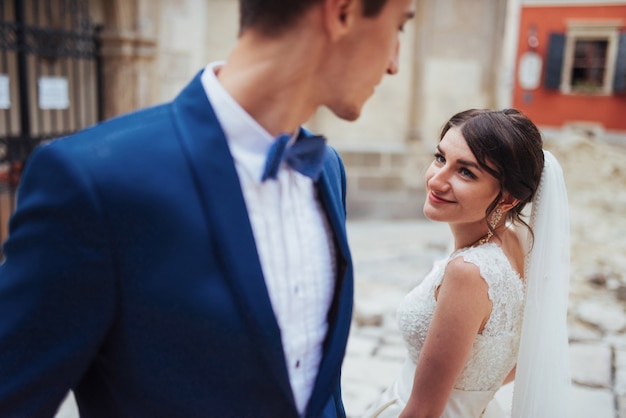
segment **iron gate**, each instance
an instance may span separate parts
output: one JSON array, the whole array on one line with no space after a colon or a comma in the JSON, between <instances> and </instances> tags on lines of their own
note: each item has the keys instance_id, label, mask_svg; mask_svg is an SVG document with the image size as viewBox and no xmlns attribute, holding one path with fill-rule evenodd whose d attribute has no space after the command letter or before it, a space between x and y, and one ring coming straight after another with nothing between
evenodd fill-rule
<instances>
[{"instance_id":1,"label":"iron gate","mask_svg":"<svg viewBox=\"0 0 626 418\"><path fill-rule=\"evenodd\" d=\"M66 135L91 125L102 119L100 97L99 29L90 18L88 7L89 0L0 0L0 239L6 239L8 219L14 208L16 190L22 168L32 150L43 140Z\"/></svg>"}]
</instances>

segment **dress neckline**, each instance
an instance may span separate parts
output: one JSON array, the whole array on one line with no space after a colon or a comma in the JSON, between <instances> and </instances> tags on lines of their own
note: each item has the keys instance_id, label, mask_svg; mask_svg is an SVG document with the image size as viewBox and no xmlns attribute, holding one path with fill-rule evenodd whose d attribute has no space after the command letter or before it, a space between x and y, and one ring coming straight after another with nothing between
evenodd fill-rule
<instances>
[{"instance_id":1,"label":"dress neckline","mask_svg":"<svg viewBox=\"0 0 626 418\"><path fill-rule=\"evenodd\" d=\"M503 256L512 272L516 275L519 280L525 285L525 280L521 274L514 268L511 262L506 255L502 249L500 245L492 242L488 242L477 246L468 246L460 248L452 252L447 258L446 265L456 257L457 257L472 250L475 250L493 248L497 249L499 253Z\"/></svg>"},{"instance_id":2,"label":"dress neckline","mask_svg":"<svg viewBox=\"0 0 626 418\"><path fill-rule=\"evenodd\" d=\"M478 245L471 245L462 247L456 250L455 250L450 254L449 258L450 260L453 256L462 252L466 252L470 250L475 249L486 248L491 246L495 247L499 249L503 252L498 244L491 242L486 242L486 243Z\"/></svg>"}]
</instances>

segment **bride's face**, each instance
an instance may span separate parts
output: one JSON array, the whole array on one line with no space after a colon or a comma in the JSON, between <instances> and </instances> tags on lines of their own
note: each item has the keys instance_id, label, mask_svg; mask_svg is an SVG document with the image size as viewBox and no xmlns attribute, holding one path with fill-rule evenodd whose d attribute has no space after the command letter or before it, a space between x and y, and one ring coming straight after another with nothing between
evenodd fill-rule
<instances>
[{"instance_id":1,"label":"bride's face","mask_svg":"<svg viewBox=\"0 0 626 418\"><path fill-rule=\"evenodd\" d=\"M466 142L459 128L454 127L448 130L438 145L434 159L426 173L426 182L427 196L424 206L424 215L430 220L459 224L475 224L480 227L485 227L485 211L498 195L500 188L498 180L486 171L481 168Z\"/></svg>"}]
</instances>

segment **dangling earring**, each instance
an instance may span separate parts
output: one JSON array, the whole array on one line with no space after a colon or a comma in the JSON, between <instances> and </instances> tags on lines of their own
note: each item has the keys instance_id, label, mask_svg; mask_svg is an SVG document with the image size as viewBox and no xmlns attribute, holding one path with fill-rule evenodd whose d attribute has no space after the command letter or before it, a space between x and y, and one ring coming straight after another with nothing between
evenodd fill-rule
<instances>
[{"instance_id":1,"label":"dangling earring","mask_svg":"<svg viewBox=\"0 0 626 418\"><path fill-rule=\"evenodd\" d=\"M492 230L495 230L502 217L502 209L498 206L495 211L492 215L491 217L490 224Z\"/></svg>"},{"instance_id":2,"label":"dangling earring","mask_svg":"<svg viewBox=\"0 0 626 418\"><path fill-rule=\"evenodd\" d=\"M486 236L478 241L478 245L486 244L493 235L493 231L496 228L502 217L502 209L499 207L497 207L493 214L492 212L491 218L489 222L490 228Z\"/></svg>"}]
</instances>

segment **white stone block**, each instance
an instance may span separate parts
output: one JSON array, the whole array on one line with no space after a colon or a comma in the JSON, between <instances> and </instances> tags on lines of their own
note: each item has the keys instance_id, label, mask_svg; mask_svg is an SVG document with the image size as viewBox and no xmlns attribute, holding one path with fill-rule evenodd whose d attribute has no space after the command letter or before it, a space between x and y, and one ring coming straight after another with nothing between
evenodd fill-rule
<instances>
[{"instance_id":1,"label":"white stone block","mask_svg":"<svg viewBox=\"0 0 626 418\"><path fill-rule=\"evenodd\" d=\"M626 396L626 350L616 350L615 361L615 374L616 372L615 381L615 385L614 389L617 395L622 396Z\"/></svg>"},{"instance_id":2,"label":"white stone block","mask_svg":"<svg viewBox=\"0 0 626 418\"><path fill-rule=\"evenodd\" d=\"M386 344L382 344L376 352L376 355L382 358L386 359L402 361L407 357L407 350L404 345L400 345L392 344L394 345Z\"/></svg>"},{"instance_id":3,"label":"white stone block","mask_svg":"<svg viewBox=\"0 0 626 418\"><path fill-rule=\"evenodd\" d=\"M348 418L354 418L361 417L366 410L368 406L374 402L383 391L379 388L374 386L360 385L342 385L342 396L345 410Z\"/></svg>"},{"instance_id":4,"label":"white stone block","mask_svg":"<svg viewBox=\"0 0 626 418\"><path fill-rule=\"evenodd\" d=\"M345 388L351 390L362 386L371 387L377 387L382 390L387 387L396 379L400 372L402 364L402 361L396 361L374 357L347 357L344 361L342 369L342 379Z\"/></svg>"},{"instance_id":5,"label":"white stone block","mask_svg":"<svg viewBox=\"0 0 626 418\"><path fill-rule=\"evenodd\" d=\"M353 332L350 336L348 340L346 351L348 356L369 356L373 355L380 343L379 338L373 338L370 336L364 336L358 333Z\"/></svg>"},{"instance_id":6,"label":"white stone block","mask_svg":"<svg viewBox=\"0 0 626 418\"><path fill-rule=\"evenodd\" d=\"M615 302L607 301L584 300L580 302L576 313L581 320L594 325L605 331L612 332L620 332L626 328L626 314L622 305Z\"/></svg>"},{"instance_id":7,"label":"white stone block","mask_svg":"<svg viewBox=\"0 0 626 418\"><path fill-rule=\"evenodd\" d=\"M578 386L574 386L572 390L572 397L571 418L614 418L615 416L613 395L610 390L587 388Z\"/></svg>"},{"instance_id":8,"label":"white stone block","mask_svg":"<svg viewBox=\"0 0 626 418\"><path fill-rule=\"evenodd\" d=\"M610 347L602 344L594 343L572 343L570 346L570 360L571 364L572 380L581 385L594 387L611 388L611 352Z\"/></svg>"}]
</instances>

